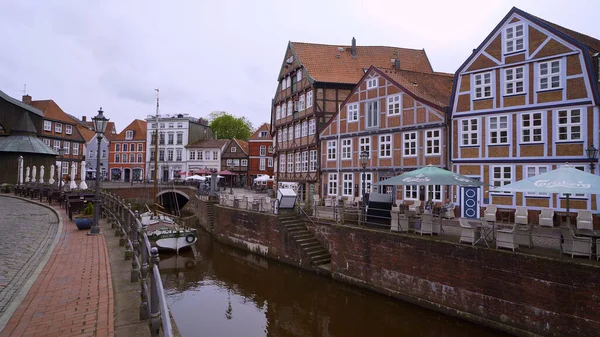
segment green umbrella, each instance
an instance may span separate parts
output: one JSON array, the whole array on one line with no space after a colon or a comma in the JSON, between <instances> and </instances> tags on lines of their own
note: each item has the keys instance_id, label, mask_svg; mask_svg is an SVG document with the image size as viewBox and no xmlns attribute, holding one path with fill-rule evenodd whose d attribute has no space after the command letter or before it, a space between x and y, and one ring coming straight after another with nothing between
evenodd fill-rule
<instances>
[{"instance_id":1,"label":"green umbrella","mask_svg":"<svg viewBox=\"0 0 600 337\"><path fill-rule=\"evenodd\" d=\"M411 171L403 173L399 175L379 182L378 184L383 185L447 185L470 186L482 186L483 183L453 172L433 166L430 164L425 167Z\"/></svg>"}]
</instances>

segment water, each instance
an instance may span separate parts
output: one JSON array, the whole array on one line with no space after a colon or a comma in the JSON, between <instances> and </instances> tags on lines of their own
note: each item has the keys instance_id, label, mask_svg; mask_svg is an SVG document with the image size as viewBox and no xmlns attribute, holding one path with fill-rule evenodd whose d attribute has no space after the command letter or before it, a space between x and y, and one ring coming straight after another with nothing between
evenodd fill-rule
<instances>
[{"instance_id":1,"label":"water","mask_svg":"<svg viewBox=\"0 0 600 337\"><path fill-rule=\"evenodd\" d=\"M161 268L171 310L182 336L232 337L289 336L301 337L400 336L508 336L501 333L342 283L217 243L207 234L201 231L195 252L188 251L179 256L161 256Z\"/></svg>"}]
</instances>

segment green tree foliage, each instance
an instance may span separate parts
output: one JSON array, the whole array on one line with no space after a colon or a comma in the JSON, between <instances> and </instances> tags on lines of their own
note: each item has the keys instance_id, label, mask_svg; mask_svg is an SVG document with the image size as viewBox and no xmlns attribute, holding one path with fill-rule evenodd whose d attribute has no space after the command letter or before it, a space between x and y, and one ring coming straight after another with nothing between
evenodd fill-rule
<instances>
[{"instance_id":1,"label":"green tree foliage","mask_svg":"<svg viewBox=\"0 0 600 337\"><path fill-rule=\"evenodd\" d=\"M224 111L214 111L209 116L209 126L218 139L230 139L234 138L242 140L248 140L252 133L253 127L251 122L245 117L236 117Z\"/></svg>"}]
</instances>

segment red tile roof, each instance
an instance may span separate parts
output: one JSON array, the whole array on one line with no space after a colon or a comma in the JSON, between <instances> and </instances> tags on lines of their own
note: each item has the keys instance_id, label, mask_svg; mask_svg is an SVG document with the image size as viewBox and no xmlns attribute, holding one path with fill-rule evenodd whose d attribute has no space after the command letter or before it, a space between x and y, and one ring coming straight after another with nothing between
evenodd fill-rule
<instances>
[{"instance_id":1,"label":"red tile roof","mask_svg":"<svg viewBox=\"0 0 600 337\"><path fill-rule=\"evenodd\" d=\"M143 120L135 119L125 128L119 133L110 138L111 141L123 141L127 140L126 137L126 131L134 131L133 139L129 140L142 141L146 141L147 122Z\"/></svg>"},{"instance_id":2,"label":"red tile roof","mask_svg":"<svg viewBox=\"0 0 600 337\"><path fill-rule=\"evenodd\" d=\"M270 132L271 125L269 123L265 123L259 127L250 137L249 140L261 140L268 141L272 140L272 138ZM260 132L262 131L266 131L267 133L267 137L260 137Z\"/></svg>"},{"instance_id":3,"label":"red tile roof","mask_svg":"<svg viewBox=\"0 0 600 337\"><path fill-rule=\"evenodd\" d=\"M209 140L205 140L201 139L197 141L186 146L188 148L223 148L228 142L229 144L229 140L225 139Z\"/></svg>"},{"instance_id":4,"label":"red tile roof","mask_svg":"<svg viewBox=\"0 0 600 337\"><path fill-rule=\"evenodd\" d=\"M415 96L433 104L440 108L444 108L449 106L451 95L454 75L450 74L437 72L432 74L428 74L417 72L393 69L383 69L376 69L386 75L393 81Z\"/></svg>"},{"instance_id":5,"label":"red tile roof","mask_svg":"<svg viewBox=\"0 0 600 337\"><path fill-rule=\"evenodd\" d=\"M351 46L330 45L296 42L289 42L299 60L306 70L309 76L318 82L339 83L356 84L364 74L364 70L373 65L379 67L392 67L392 59L400 59L400 69L429 73L434 72L424 50L409 49L403 48L380 46L356 46L356 59L351 54Z\"/></svg>"},{"instance_id":6,"label":"red tile roof","mask_svg":"<svg viewBox=\"0 0 600 337\"><path fill-rule=\"evenodd\" d=\"M590 36L577 32L541 18L520 10L522 12L529 16L542 22L548 25L571 38L589 47L595 51L600 51L600 40Z\"/></svg>"},{"instance_id":7,"label":"red tile roof","mask_svg":"<svg viewBox=\"0 0 600 337\"><path fill-rule=\"evenodd\" d=\"M249 148L248 143L247 141L239 140L235 138L234 138L231 140L237 142L241 149L248 155L249 153Z\"/></svg>"}]
</instances>

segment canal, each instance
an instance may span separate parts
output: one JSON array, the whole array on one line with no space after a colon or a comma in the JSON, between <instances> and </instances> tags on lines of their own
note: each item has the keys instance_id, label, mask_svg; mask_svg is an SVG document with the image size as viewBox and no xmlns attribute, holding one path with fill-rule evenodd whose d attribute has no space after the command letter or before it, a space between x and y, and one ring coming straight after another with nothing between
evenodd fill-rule
<instances>
[{"instance_id":1,"label":"canal","mask_svg":"<svg viewBox=\"0 0 600 337\"><path fill-rule=\"evenodd\" d=\"M230 337L289 336L301 337L398 336L508 336L495 331L358 288L220 244L212 239L209 234L201 231L195 251L184 252L180 256L170 255L161 256L161 271L171 310L182 336Z\"/></svg>"}]
</instances>

